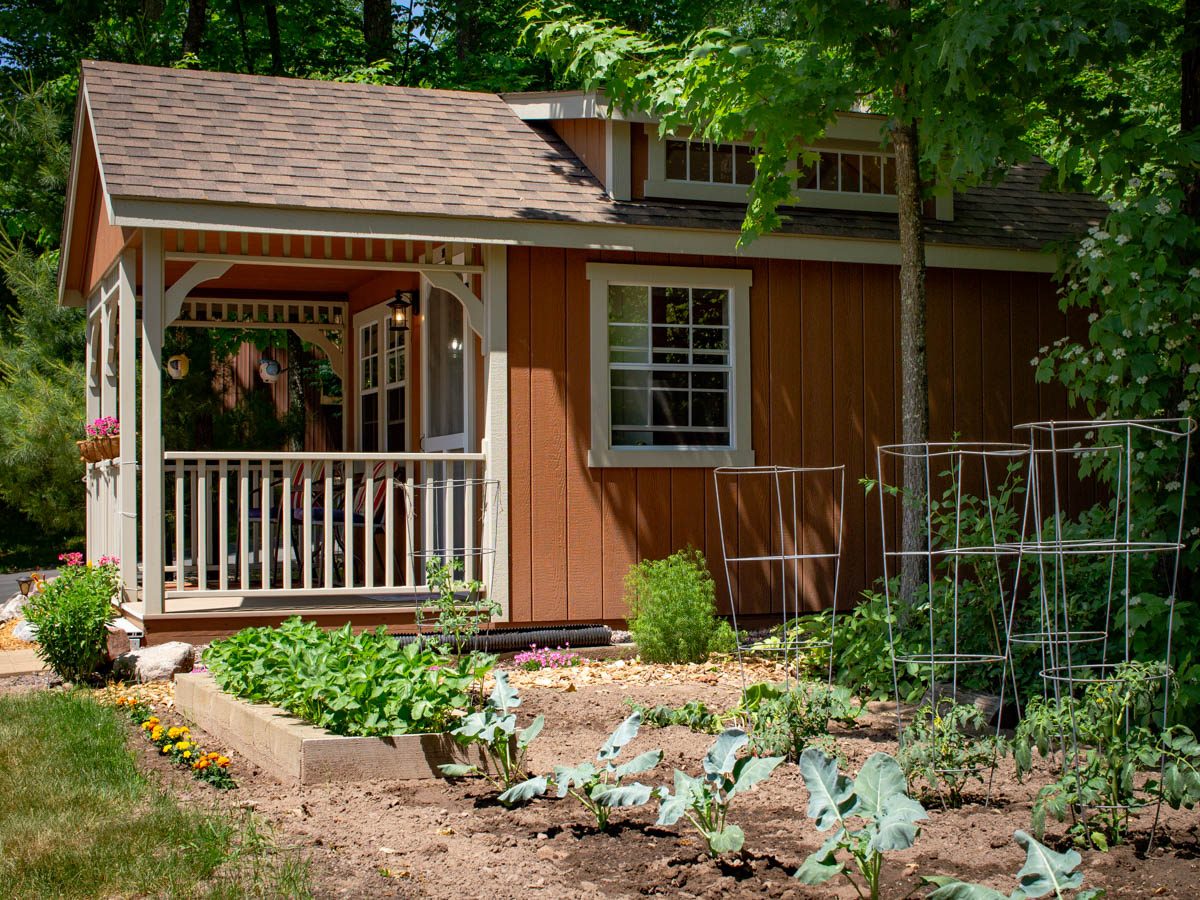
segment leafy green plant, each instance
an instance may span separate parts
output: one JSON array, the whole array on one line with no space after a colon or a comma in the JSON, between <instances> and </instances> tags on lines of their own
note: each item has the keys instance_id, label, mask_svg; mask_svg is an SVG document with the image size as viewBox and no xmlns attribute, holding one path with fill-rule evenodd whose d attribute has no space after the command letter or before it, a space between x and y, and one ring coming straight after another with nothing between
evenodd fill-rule
<instances>
[{"instance_id":1,"label":"leafy green plant","mask_svg":"<svg viewBox=\"0 0 1200 900\"><path fill-rule=\"evenodd\" d=\"M1083 875L1077 870L1081 862L1080 854L1073 850L1062 853L1051 850L1023 831L1017 830L1014 834L1015 841L1026 851L1026 861L1017 874L1018 884L1009 895L986 886L961 881L948 876L923 876L922 881L926 884L935 885L937 889L928 895L928 900L1023 900L1051 895L1060 900L1073 896L1075 900L1099 900L1106 892L1096 889L1082 889Z\"/></svg>"},{"instance_id":2,"label":"leafy green plant","mask_svg":"<svg viewBox=\"0 0 1200 900\"><path fill-rule=\"evenodd\" d=\"M703 762L703 777L693 777L677 769L674 773L674 794L664 787L656 791L661 803L657 825L671 826L685 816L701 835L711 856L716 857L723 853L740 851L744 844L745 834L737 824L727 824L727 815L733 799L766 779L785 759L781 756L765 758L750 755L738 758L738 751L749 743L749 737L744 730L730 728L721 733L705 755Z\"/></svg>"},{"instance_id":3,"label":"leafy green plant","mask_svg":"<svg viewBox=\"0 0 1200 900\"><path fill-rule=\"evenodd\" d=\"M647 662L666 663L702 662L713 652L726 652L736 646L732 630L716 617L715 587L704 557L700 551L688 547L662 560L645 560L631 567L625 581L625 596L629 609L629 626L641 658Z\"/></svg>"},{"instance_id":4,"label":"leafy green plant","mask_svg":"<svg viewBox=\"0 0 1200 900\"><path fill-rule=\"evenodd\" d=\"M527 727L518 731L515 711L521 704L519 693L509 683L507 673L496 670L494 688L482 709L468 714L451 733L459 744L466 747L477 746L490 764L491 771L474 765L456 764L439 765L439 770L447 777L481 776L501 792L501 802L510 803L530 799L510 794L510 790L526 777L525 761L529 746L544 727L544 717L540 715Z\"/></svg>"},{"instance_id":5,"label":"leafy green plant","mask_svg":"<svg viewBox=\"0 0 1200 900\"><path fill-rule=\"evenodd\" d=\"M650 801L653 792L650 787L639 782L626 783L623 779L652 770L662 762L662 750L647 751L622 764L616 764L615 760L625 746L637 737L642 721L641 714L634 712L621 722L599 750L596 758L600 765L587 761L572 767L555 766L553 777L535 777L514 786L499 796L502 803L513 804L544 795L550 786L554 786L560 799L572 795L595 818L597 829L606 830L613 809L641 806Z\"/></svg>"},{"instance_id":6,"label":"leafy green plant","mask_svg":"<svg viewBox=\"0 0 1200 900\"><path fill-rule=\"evenodd\" d=\"M644 724L657 728L673 726L683 726L696 733L717 734L723 729L723 721L720 715L710 710L703 701L693 700L677 707L662 705L651 707L628 700L626 702L633 711L641 715Z\"/></svg>"},{"instance_id":7,"label":"leafy green plant","mask_svg":"<svg viewBox=\"0 0 1200 900\"><path fill-rule=\"evenodd\" d=\"M467 652L472 641L487 624L500 613L500 607L495 601L482 597L483 583L477 580L461 581L455 576L464 569L463 559L454 559L448 562L435 558L426 560L426 582L434 593L432 597L416 607L415 616L418 633L432 632L430 639L445 644L452 652L460 654ZM435 618L431 627L426 621L432 614Z\"/></svg>"},{"instance_id":8,"label":"leafy green plant","mask_svg":"<svg viewBox=\"0 0 1200 900\"><path fill-rule=\"evenodd\" d=\"M929 794L935 796L944 808L962 806L964 788L972 780L984 783L983 772L991 769L1004 749L1003 741L995 736L982 734L988 727L984 716L974 705L956 703L948 698L942 698L932 705L925 705L918 709L912 722L904 729L898 760L911 791L919 784L923 784Z\"/></svg>"},{"instance_id":9,"label":"leafy green plant","mask_svg":"<svg viewBox=\"0 0 1200 900\"><path fill-rule=\"evenodd\" d=\"M63 567L59 576L42 584L40 589L31 595L23 614L37 628L37 653L63 681L74 682L83 680L95 672L104 658L107 636L105 626L116 614L112 601L119 588L118 566L111 561L100 565L69 564Z\"/></svg>"},{"instance_id":10,"label":"leafy green plant","mask_svg":"<svg viewBox=\"0 0 1200 900\"><path fill-rule=\"evenodd\" d=\"M864 764L854 781L838 773L837 762L815 748L808 748L800 757L800 771L810 795L807 811L820 832L836 829L818 850L808 856L794 876L804 884L819 885L839 876L846 877L860 896L878 900L884 853L910 848L921 831L916 822L929 818L922 805L907 795L904 775L897 761L887 753L874 753ZM864 820L862 827L851 828L852 817Z\"/></svg>"},{"instance_id":11,"label":"leafy green plant","mask_svg":"<svg viewBox=\"0 0 1200 900\"><path fill-rule=\"evenodd\" d=\"M729 716L738 721L750 734L749 749L753 754L765 756L782 756L790 760L797 760L804 749L816 740L828 735L829 723L834 720L846 723L853 722L862 708L852 705L850 689L840 686L830 687L818 682L800 682L789 690L785 684L756 683L744 690L742 704L730 711Z\"/></svg>"},{"instance_id":12,"label":"leafy green plant","mask_svg":"<svg viewBox=\"0 0 1200 900\"><path fill-rule=\"evenodd\" d=\"M1117 667L1111 678L1098 679L1086 685L1079 696L1031 700L1017 730L1013 747L1019 778L1031 770L1034 748L1043 756L1061 753L1064 761L1058 780L1040 789L1033 807L1033 831L1039 837L1043 834L1047 813L1059 821L1072 818L1071 832L1077 843L1104 849L1125 839L1131 811L1143 806L1154 792L1161 792L1162 799L1175 808L1200 803L1200 745L1191 731L1182 725L1157 734L1151 723L1167 676L1163 665L1133 662ZM1139 772L1157 772L1161 767L1163 778L1151 778L1138 789Z\"/></svg>"},{"instance_id":13,"label":"leafy green plant","mask_svg":"<svg viewBox=\"0 0 1200 900\"><path fill-rule=\"evenodd\" d=\"M222 690L247 700L275 705L311 723L342 735L387 735L444 732L471 703L471 686L494 664L494 658L476 654L455 660L439 649L413 642L403 646L383 628L354 635L350 625L328 632L295 616L275 628L248 628L226 639L214 641L204 653L204 660Z\"/></svg>"}]
</instances>

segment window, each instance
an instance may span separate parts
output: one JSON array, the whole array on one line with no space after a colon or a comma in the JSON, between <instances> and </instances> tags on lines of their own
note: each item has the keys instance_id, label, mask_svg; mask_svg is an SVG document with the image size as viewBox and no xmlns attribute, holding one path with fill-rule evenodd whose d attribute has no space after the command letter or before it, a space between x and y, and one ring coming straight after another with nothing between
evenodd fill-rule
<instances>
[{"instance_id":1,"label":"window","mask_svg":"<svg viewBox=\"0 0 1200 900\"><path fill-rule=\"evenodd\" d=\"M797 186L800 191L853 194L872 196L896 196L894 156L890 154L819 150L811 149L798 158L798 179Z\"/></svg>"},{"instance_id":2,"label":"window","mask_svg":"<svg viewBox=\"0 0 1200 900\"><path fill-rule=\"evenodd\" d=\"M357 328L357 422L356 449L362 452L404 452L407 448L407 337L409 332L390 329L387 308L382 306L364 312L355 317Z\"/></svg>"},{"instance_id":3,"label":"window","mask_svg":"<svg viewBox=\"0 0 1200 900\"><path fill-rule=\"evenodd\" d=\"M592 447L588 462L594 466L702 466L747 464L754 459L749 444L749 272L743 270L592 264L587 269L591 287Z\"/></svg>"},{"instance_id":4,"label":"window","mask_svg":"<svg viewBox=\"0 0 1200 900\"><path fill-rule=\"evenodd\" d=\"M665 143L665 176L667 180L710 184L749 185L753 182L755 173L753 159L756 149L746 144L716 144L680 139L668 139Z\"/></svg>"}]
</instances>

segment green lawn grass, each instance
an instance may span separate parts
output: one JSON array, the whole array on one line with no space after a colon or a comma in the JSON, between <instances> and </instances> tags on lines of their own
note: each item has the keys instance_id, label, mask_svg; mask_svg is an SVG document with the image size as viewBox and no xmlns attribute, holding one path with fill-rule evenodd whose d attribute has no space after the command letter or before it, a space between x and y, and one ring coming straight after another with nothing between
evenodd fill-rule
<instances>
[{"instance_id":1,"label":"green lawn grass","mask_svg":"<svg viewBox=\"0 0 1200 900\"><path fill-rule=\"evenodd\" d=\"M139 773L127 743L128 727L115 709L99 705L85 692L41 691L22 695L0 696L0 897L57 898L128 896L196 897L309 896L306 866L295 854L277 849L250 813L220 809L216 795L211 809L182 808L166 790Z\"/></svg>"}]
</instances>

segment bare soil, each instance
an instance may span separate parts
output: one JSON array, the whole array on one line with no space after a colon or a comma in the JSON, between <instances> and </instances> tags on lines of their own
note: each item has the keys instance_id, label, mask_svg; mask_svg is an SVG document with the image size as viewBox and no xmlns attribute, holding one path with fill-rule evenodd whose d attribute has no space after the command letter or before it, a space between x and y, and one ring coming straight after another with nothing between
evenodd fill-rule
<instances>
[{"instance_id":1,"label":"bare soil","mask_svg":"<svg viewBox=\"0 0 1200 900\"><path fill-rule=\"evenodd\" d=\"M751 794L736 799L730 818L746 830L746 852L720 861L709 861L697 836L683 827L658 828L652 807L616 812L609 833L597 833L575 800L541 800L512 812L499 806L483 782L383 782L305 787L282 785L235 756L233 772L240 785L224 801L253 809L274 825L279 843L297 847L311 860L316 888L321 896L469 897L514 898L532 895L560 898L671 896L855 897L844 881L812 889L790 877L805 856L819 846L821 837L805 814L807 794L795 765L784 766ZM734 673L693 666L666 678L619 671L620 662L591 663L572 677L513 675L522 692L521 724L542 712L548 723L529 755L534 772L548 772L555 763L576 763L592 757L615 724L628 713L625 698L656 704L700 699L716 710L736 703L740 681ZM1019 784L1009 759L997 770L990 806L982 794L958 811L932 808L915 847L887 858L884 897L900 898L917 889L920 874L950 874L1010 891L1025 856L1012 839L1013 830L1029 828L1031 803L1045 773ZM1138 818L1135 841L1106 853L1084 851L1085 884L1119 898L1200 896L1200 813L1163 809L1155 850L1143 853L1153 812ZM642 781L668 784L672 766L695 772L712 737L674 728L645 729L629 750L664 749L664 765ZM895 752L894 720L885 707L873 704L854 728L833 731L852 773L876 750ZM198 802L211 803L217 793L161 760L147 742L130 735L146 765L162 773L173 788ZM1061 845L1066 828L1054 822L1047 840ZM192 729L203 746L207 736Z\"/></svg>"}]
</instances>

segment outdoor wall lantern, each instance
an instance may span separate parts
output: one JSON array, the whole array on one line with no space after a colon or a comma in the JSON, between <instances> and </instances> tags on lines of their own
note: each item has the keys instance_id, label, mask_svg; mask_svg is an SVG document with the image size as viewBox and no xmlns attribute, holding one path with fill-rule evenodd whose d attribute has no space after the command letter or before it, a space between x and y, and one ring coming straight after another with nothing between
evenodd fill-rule
<instances>
[{"instance_id":1,"label":"outdoor wall lantern","mask_svg":"<svg viewBox=\"0 0 1200 900\"><path fill-rule=\"evenodd\" d=\"M189 357L185 354L179 354L170 357L167 361L167 374L174 380L181 380L188 374L190 363Z\"/></svg>"},{"instance_id":2,"label":"outdoor wall lantern","mask_svg":"<svg viewBox=\"0 0 1200 900\"><path fill-rule=\"evenodd\" d=\"M18 580L18 587L21 595L26 597L29 596L32 586L33 580L31 575L23 575Z\"/></svg>"},{"instance_id":3,"label":"outdoor wall lantern","mask_svg":"<svg viewBox=\"0 0 1200 900\"><path fill-rule=\"evenodd\" d=\"M409 331L412 317L418 314L416 293L412 291L401 291L397 290L394 299L388 302L390 328L395 331Z\"/></svg>"},{"instance_id":4,"label":"outdoor wall lantern","mask_svg":"<svg viewBox=\"0 0 1200 900\"><path fill-rule=\"evenodd\" d=\"M279 379L282 369L278 361L265 357L260 360L258 369L261 380L268 385L275 384Z\"/></svg>"}]
</instances>

